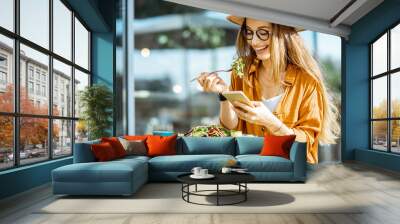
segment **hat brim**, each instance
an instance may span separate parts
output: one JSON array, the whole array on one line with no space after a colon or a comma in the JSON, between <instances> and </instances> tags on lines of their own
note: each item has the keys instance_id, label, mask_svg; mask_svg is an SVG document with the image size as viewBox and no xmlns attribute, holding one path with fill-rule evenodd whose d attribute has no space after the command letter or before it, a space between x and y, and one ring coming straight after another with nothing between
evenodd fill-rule
<instances>
[{"instance_id":1,"label":"hat brim","mask_svg":"<svg viewBox=\"0 0 400 224\"><path fill-rule=\"evenodd\" d=\"M240 26L242 25L245 17L236 16L232 15L230 15L226 17L228 21L229 21ZM305 29L297 27L294 27L294 29L298 32L304 31Z\"/></svg>"}]
</instances>

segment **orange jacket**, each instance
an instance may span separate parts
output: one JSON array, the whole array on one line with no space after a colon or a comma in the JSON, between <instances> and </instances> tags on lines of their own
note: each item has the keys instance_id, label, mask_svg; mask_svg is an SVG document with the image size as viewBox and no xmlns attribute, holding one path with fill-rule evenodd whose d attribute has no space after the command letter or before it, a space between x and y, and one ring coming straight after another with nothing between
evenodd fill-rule
<instances>
[{"instance_id":1,"label":"orange jacket","mask_svg":"<svg viewBox=\"0 0 400 224\"><path fill-rule=\"evenodd\" d=\"M304 72L299 69L294 65L289 65L283 83L284 89L284 93L273 114L284 123L287 127L292 129L296 136L296 141L307 143L307 162L314 164L318 162L318 137L321 131L324 107L321 86L319 80ZM234 74L231 75L231 81L230 90L242 90L250 100L256 101L260 101L262 98L261 90L259 82L257 81L259 60L256 59L250 68L248 76L248 82ZM273 134L265 127L247 122L239 118L238 126L234 129L242 131L245 134L250 134L260 136L267 134Z\"/></svg>"}]
</instances>

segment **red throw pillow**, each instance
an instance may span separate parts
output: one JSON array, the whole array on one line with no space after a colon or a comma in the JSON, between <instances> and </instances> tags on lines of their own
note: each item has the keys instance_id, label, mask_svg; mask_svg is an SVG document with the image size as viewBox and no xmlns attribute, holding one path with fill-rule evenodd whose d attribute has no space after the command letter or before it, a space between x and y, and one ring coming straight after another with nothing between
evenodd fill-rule
<instances>
[{"instance_id":1,"label":"red throw pillow","mask_svg":"<svg viewBox=\"0 0 400 224\"><path fill-rule=\"evenodd\" d=\"M146 141L148 149L148 156L155 157L153 156L170 155L176 155L176 142L177 136L176 134L171 136L166 136L150 135L148 136Z\"/></svg>"},{"instance_id":2,"label":"red throw pillow","mask_svg":"<svg viewBox=\"0 0 400 224\"><path fill-rule=\"evenodd\" d=\"M126 135L124 136L123 137L123 138L130 141L141 140L145 141L148 136L149 135L133 136Z\"/></svg>"},{"instance_id":3,"label":"red throw pillow","mask_svg":"<svg viewBox=\"0 0 400 224\"><path fill-rule=\"evenodd\" d=\"M110 143L110 144L114 150L116 155L118 158L125 157L126 155L126 151L123 146L120 142L117 137L103 137L101 140L101 142L106 142Z\"/></svg>"},{"instance_id":4,"label":"red throw pillow","mask_svg":"<svg viewBox=\"0 0 400 224\"><path fill-rule=\"evenodd\" d=\"M260 155L265 156L278 156L283 157L289 159L290 157L290 149L296 137L296 135L279 136L267 135L264 138L264 144L262 149L260 153Z\"/></svg>"},{"instance_id":5,"label":"red throw pillow","mask_svg":"<svg viewBox=\"0 0 400 224\"><path fill-rule=\"evenodd\" d=\"M104 142L97 144L93 144L91 145L91 149L97 161L101 161L99 162L105 161L109 161L117 158L117 157L114 150L112 146L109 142Z\"/></svg>"}]
</instances>

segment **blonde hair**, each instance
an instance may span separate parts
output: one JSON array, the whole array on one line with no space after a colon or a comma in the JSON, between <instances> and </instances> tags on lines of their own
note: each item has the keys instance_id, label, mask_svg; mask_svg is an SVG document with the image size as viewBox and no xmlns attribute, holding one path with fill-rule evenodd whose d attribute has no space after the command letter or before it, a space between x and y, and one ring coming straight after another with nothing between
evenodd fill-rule
<instances>
[{"instance_id":1,"label":"blonde hair","mask_svg":"<svg viewBox=\"0 0 400 224\"><path fill-rule=\"evenodd\" d=\"M270 35L271 40L270 47L270 57L272 68L273 79L277 85L280 85L280 74L285 71L289 64L295 65L298 69L302 70L304 74L310 75L318 81L322 91L323 103L323 119L319 141L326 144L333 144L340 135L340 127L338 122L339 114L338 110L333 101L324 83L323 76L318 64L306 48L302 39L296 30L292 27L272 23L272 31ZM246 24L246 18L241 27L237 36L236 46L238 57L242 57L245 64L245 72L247 75L251 65L256 58L256 53L249 45L244 35Z\"/></svg>"}]
</instances>

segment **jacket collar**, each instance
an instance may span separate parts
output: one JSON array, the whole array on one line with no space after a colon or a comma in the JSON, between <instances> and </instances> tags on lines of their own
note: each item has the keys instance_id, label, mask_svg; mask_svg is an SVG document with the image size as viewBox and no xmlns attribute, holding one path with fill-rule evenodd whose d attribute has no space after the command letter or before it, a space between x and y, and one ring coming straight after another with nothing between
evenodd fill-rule
<instances>
[{"instance_id":1,"label":"jacket collar","mask_svg":"<svg viewBox=\"0 0 400 224\"><path fill-rule=\"evenodd\" d=\"M287 86L292 86L294 83L297 75L297 71L294 65L290 64L289 64L286 72L284 81L281 83ZM249 73L251 76L254 72L257 76L258 72L258 67L260 64L260 60L256 58L250 66Z\"/></svg>"}]
</instances>

